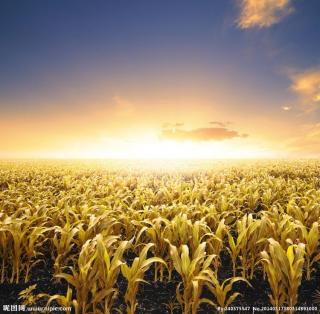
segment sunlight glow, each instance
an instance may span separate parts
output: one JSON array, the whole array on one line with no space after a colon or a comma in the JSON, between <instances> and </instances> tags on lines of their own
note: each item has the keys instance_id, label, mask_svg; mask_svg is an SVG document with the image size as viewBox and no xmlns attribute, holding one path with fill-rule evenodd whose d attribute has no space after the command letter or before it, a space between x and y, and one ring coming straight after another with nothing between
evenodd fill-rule
<instances>
[{"instance_id":1,"label":"sunlight glow","mask_svg":"<svg viewBox=\"0 0 320 314\"><path fill-rule=\"evenodd\" d=\"M105 158L118 159L236 159L259 158L270 158L275 157L272 152L266 151L253 146L244 145L236 140L232 141L206 142L197 142L187 141L183 142L167 140L163 140L156 138L146 138L137 140L125 141L117 145L113 143L112 147L101 149L101 145L97 145L98 147L92 147L84 150L85 145L70 151L62 151L55 153L55 158L86 158L101 159Z\"/></svg>"}]
</instances>

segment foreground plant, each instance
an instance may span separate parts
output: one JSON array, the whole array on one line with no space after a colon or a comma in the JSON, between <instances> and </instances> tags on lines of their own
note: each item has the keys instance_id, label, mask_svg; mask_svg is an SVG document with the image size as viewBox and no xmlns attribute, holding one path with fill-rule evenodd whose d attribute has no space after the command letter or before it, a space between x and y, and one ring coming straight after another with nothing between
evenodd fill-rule
<instances>
[{"instance_id":1,"label":"foreground plant","mask_svg":"<svg viewBox=\"0 0 320 314\"><path fill-rule=\"evenodd\" d=\"M298 289L301 283L304 261L305 245L301 243L297 245L290 245L287 250L283 249L279 243L273 239L268 239L269 244L268 251L261 252L262 262L264 264L264 268L267 274L268 280L272 293L269 297L271 302L276 308L276 313L279 313L279 307L285 303L291 308L296 304L298 296ZM292 313L293 309L288 312Z\"/></svg>"},{"instance_id":2,"label":"foreground plant","mask_svg":"<svg viewBox=\"0 0 320 314\"><path fill-rule=\"evenodd\" d=\"M146 230L147 237L150 238L151 242L155 244L152 249L153 249L154 255L160 257L164 260L167 256L167 244L165 240L165 227L170 223L169 220L160 217L153 219L153 221L148 223L149 226ZM154 281L157 281L158 277L161 282L163 282L165 265L162 263L157 263L155 266L155 272ZM171 278L171 271L169 271L169 281Z\"/></svg>"},{"instance_id":3,"label":"foreground plant","mask_svg":"<svg viewBox=\"0 0 320 314\"><path fill-rule=\"evenodd\" d=\"M55 250L56 255L54 265L54 271L56 275L61 272L63 267L67 265L69 260L72 256L71 251L75 244L75 239L77 234L79 230L75 225L70 223L68 218L63 227L59 226L54 226L54 235L52 240Z\"/></svg>"},{"instance_id":4,"label":"foreground plant","mask_svg":"<svg viewBox=\"0 0 320 314\"><path fill-rule=\"evenodd\" d=\"M300 224L300 228L302 233L302 237L305 244L305 248L306 254L305 253L306 265L306 279L311 281L311 277L312 273L316 271L316 269L315 264L320 260L319 243L320 238L319 231L319 226L318 222L314 222L311 227L309 231L308 231L307 227L302 224Z\"/></svg>"},{"instance_id":5,"label":"foreground plant","mask_svg":"<svg viewBox=\"0 0 320 314\"><path fill-rule=\"evenodd\" d=\"M36 290L37 286L37 284L34 284L21 291L19 294L19 298L18 298L23 305L33 305L42 297L34 294L34 290Z\"/></svg>"},{"instance_id":6,"label":"foreground plant","mask_svg":"<svg viewBox=\"0 0 320 314\"><path fill-rule=\"evenodd\" d=\"M237 235L235 238L229 230L228 235L228 244L227 249L230 255L232 262L233 276L235 277L237 273L237 269L240 268L241 270L241 276L244 278L253 277L254 265L257 257L256 251L256 247L261 235L257 231L261 221L253 219L253 214L248 214L250 215L245 214L241 220L236 221ZM237 263L238 259L240 261L240 265L241 266L237 267Z\"/></svg>"},{"instance_id":7,"label":"foreground plant","mask_svg":"<svg viewBox=\"0 0 320 314\"><path fill-rule=\"evenodd\" d=\"M213 306L218 309L221 313L225 313L225 308L229 306L237 297L241 295L239 292L231 292L234 284L237 282L242 281L246 283L251 287L252 287L250 283L244 278L240 277L234 277L225 279L221 284L215 274L212 270L205 270L204 275L200 275L198 278L203 280L205 284L208 288L211 293L215 296L217 304L210 300L205 299L205 301Z\"/></svg>"},{"instance_id":8,"label":"foreground plant","mask_svg":"<svg viewBox=\"0 0 320 314\"><path fill-rule=\"evenodd\" d=\"M160 258L156 257L147 258L147 255L150 248L154 246L154 244L150 243L143 248L139 256L134 259L131 267L126 264L121 264L121 270L122 274L127 280L127 287L125 295L125 300L127 307L127 314L134 314L136 310L137 304L136 297L138 290L140 282L148 283L143 279L146 271L150 268L153 263L161 263L165 265L167 264Z\"/></svg>"},{"instance_id":9,"label":"foreground plant","mask_svg":"<svg viewBox=\"0 0 320 314\"><path fill-rule=\"evenodd\" d=\"M174 267L183 280L178 285L176 289L176 294L178 302L180 303L183 309L183 313L186 314L190 313L195 314L199 306L202 302L206 302L206 299L201 299L201 295L204 281L202 277L206 271L208 271L216 255L207 255L205 250L206 248L206 243L204 242L198 246L193 255L190 256L188 245L181 245L181 254L179 254L177 247L171 244L170 245L170 253ZM183 292L181 295L180 289L183 284Z\"/></svg>"},{"instance_id":10,"label":"foreground plant","mask_svg":"<svg viewBox=\"0 0 320 314\"><path fill-rule=\"evenodd\" d=\"M114 301L118 293L118 290L115 285L120 271L120 268L123 264L122 257L124 252L131 243L128 241L122 241L116 249L112 249L112 245L117 241L117 237L113 236L109 236L105 238L99 233L94 239L86 241L81 250L78 261L78 267L68 267L72 274L66 273L61 273L56 275L56 277L65 279L71 285L76 289L76 300L71 300L75 307L76 313L86 314L92 309L94 313L100 308L105 313L110 313Z\"/></svg>"},{"instance_id":11,"label":"foreground plant","mask_svg":"<svg viewBox=\"0 0 320 314\"><path fill-rule=\"evenodd\" d=\"M61 306L66 308L66 314L71 314L71 309L73 305L75 309L75 312L78 313L79 311L78 303L73 299L72 294L72 290L68 285L67 291L65 296L63 295L57 294L52 296L44 294L41 294L40 297L47 296L45 297L49 297L48 301L47 302L46 307L49 307L53 301L55 301Z\"/></svg>"},{"instance_id":12,"label":"foreground plant","mask_svg":"<svg viewBox=\"0 0 320 314\"><path fill-rule=\"evenodd\" d=\"M1 281L3 282L5 278L5 269L11 269L11 275L8 279L10 283L19 283L23 276L26 283L29 279L29 275L32 268L41 261L40 256L40 248L46 240L44 234L48 229L40 225L34 227L31 225L38 223L37 218L28 215L25 219L11 219L9 216L0 226L0 243L6 244L5 250L2 250L1 254L3 257L1 271ZM9 261L11 261L11 265L6 265L4 264ZM3 259L7 257L7 262Z\"/></svg>"}]
</instances>

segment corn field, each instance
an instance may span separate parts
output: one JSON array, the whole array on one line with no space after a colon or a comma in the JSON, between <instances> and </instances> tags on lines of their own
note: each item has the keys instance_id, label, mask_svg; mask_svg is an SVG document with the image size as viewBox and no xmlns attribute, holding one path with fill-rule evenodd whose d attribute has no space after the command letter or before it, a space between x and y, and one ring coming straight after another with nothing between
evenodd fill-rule
<instances>
[{"instance_id":1,"label":"corn field","mask_svg":"<svg viewBox=\"0 0 320 314\"><path fill-rule=\"evenodd\" d=\"M320 301L320 245L320 161L267 161L186 163L176 167L150 167L132 162L41 161L0 161L0 303L15 304L72 307L66 312L78 314L132 313L224 313L228 306L258 306L275 307L267 313L293 313L298 306L317 305ZM240 308L233 313L241 313Z\"/></svg>"}]
</instances>

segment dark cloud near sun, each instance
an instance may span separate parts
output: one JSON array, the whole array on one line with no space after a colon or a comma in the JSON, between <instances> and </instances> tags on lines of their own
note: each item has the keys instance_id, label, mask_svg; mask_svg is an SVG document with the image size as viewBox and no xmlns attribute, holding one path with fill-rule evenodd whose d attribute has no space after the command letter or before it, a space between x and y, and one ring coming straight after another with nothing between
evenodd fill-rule
<instances>
[{"instance_id":1,"label":"dark cloud near sun","mask_svg":"<svg viewBox=\"0 0 320 314\"><path fill-rule=\"evenodd\" d=\"M247 134L240 134L239 132L222 127L214 127L212 128L199 128L190 130L174 129L163 129L161 133L161 138L166 139L184 141L190 140L193 141L218 141L235 138L243 137L247 137Z\"/></svg>"}]
</instances>

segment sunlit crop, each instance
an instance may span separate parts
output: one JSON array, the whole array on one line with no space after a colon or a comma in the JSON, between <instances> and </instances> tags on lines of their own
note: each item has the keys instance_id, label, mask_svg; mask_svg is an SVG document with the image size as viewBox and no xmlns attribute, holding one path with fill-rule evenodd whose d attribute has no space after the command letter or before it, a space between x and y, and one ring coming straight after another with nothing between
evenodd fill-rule
<instances>
[{"instance_id":1,"label":"sunlit crop","mask_svg":"<svg viewBox=\"0 0 320 314\"><path fill-rule=\"evenodd\" d=\"M261 280L270 288L269 305L279 306L286 305L291 307L298 304L300 288L307 282L312 282L318 277L320 256L320 164L316 161L270 161L184 165L174 168L151 168L146 165L105 162L0 162L0 284L24 285L20 292L20 303L71 306L76 314L125 312L132 314L137 312L143 313L141 298L145 285L174 285L174 293L158 303L173 313L195 314L202 306L218 309L239 302L245 302L246 293ZM62 285L65 290L54 293L34 284L37 280L37 271L45 266L49 271L51 284Z\"/></svg>"}]
</instances>

